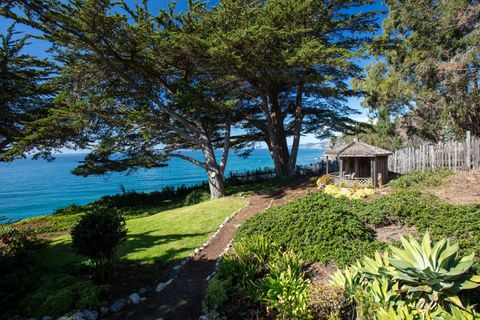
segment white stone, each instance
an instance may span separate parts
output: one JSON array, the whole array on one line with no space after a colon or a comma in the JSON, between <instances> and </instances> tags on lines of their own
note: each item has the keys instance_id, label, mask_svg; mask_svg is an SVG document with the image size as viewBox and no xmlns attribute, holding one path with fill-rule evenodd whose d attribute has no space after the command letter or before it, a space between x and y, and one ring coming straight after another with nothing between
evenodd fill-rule
<instances>
[{"instance_id":1,"label":"white stone","mask_svg":"<svg viewBox=\"0 0 480 320\"><path fill-rule=\"evenodd\" d=\"M134 304L138 304L140 301L140 295L137 293L133 293L129 296L129 300Z\"/></svg>"},{"instance_id":2,"label":"white stone","mask_svg":"<svg viewBox=\"0 0 480 320\"><path fill-rule=\"evenodd\" d=\"M160 292L166 287L170 284L172 283L173 279L168 280L167 282L163 283L159 283L157 286L155 291L158 293L159 292Z\"/></svg>"}]
</instances>

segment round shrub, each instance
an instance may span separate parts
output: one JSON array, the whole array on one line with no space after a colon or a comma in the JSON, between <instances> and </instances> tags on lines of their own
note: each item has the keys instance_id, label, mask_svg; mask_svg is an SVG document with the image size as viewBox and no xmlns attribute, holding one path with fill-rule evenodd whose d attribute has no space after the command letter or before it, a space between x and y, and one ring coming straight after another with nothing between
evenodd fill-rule
<instances>
[{"instance_id":1,"label":"round shrub","mask_svg":"<svg viewBox=\"0 0 480 320\"><path fill-rule=\"evenodd\" d=\"M125 220L115 209L104 207L97 207L91 211L87 212L80 220L76 226L71 230L73 248L80 254L89 258L92 262L94 266L97 280L103 281L106 280L108 272L112 266L116 257L116 248L125 240L126 236Z\"/></svg>"},{"instance_id":2,"label":"round shrub","mask_svg":"<svg viewBox=\"0 0 480 320\"><path fill-rule=\"evenodd\" d=\"M282 206L269 209L265 213L255 216L249 220L240 228L238 237L261 234L283 247L293 250L300 255L303 260L325 262L333 261L341 265L354 261L365 253L373 252L378 245L375 241L375 233L352 212L355 201L336 199L322 193L318 193Z\"/></svg>"}]
</instances>

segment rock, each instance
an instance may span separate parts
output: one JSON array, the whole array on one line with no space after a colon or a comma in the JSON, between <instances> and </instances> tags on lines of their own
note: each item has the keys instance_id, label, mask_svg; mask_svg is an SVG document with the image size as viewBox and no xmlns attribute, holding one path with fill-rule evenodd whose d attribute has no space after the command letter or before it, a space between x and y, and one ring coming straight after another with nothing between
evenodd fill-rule
<instances>
[{"instance_id":1,"label":"rock","mask_svg":"<svg viewBox=\"0 0 480 320\"><path fill-rule=\"evenodd\" d=\"M109 309L110 311L115 313L119 312L124 309L127 305L128 301L126 299L122 298L115 301L115 302L110 305Z\"/></svg>"},{"instance_id":2,"label":"rock","mask_svg":"<svg viewBox=\"0 0 480 320\"><path fill-rule=\"evenodd\" d=\"M133 293L129 296L129 300L132 301L130 302L136 305L137 304L140 302L140 295L137 293Z\"/></svg>"},{"instance_id":3,"label":"rock","mask_svg":"<svg viewBox=\"0 0 480 320\"><path fill-rule=\"evenodd\" d=\"M99 312L95 310L83 310L83 316L85 320L97 320L99 316Z\"/></svg>"},{"instance_id":4,"label":"rock","mask_svg":"<svg viewBox=\"0 0 480 320\"><path fill-rule=\"evenodd\" d=\"M205 315L203 315L199 317L199 320L208 320L208 317Z\"/></svg>"},{"instance_id":5,"label":"rock","mask_svg":"<svg viewBox=\"0 0 480 320\"><path fill-rule=\"evenodd\" d=\"M68 320L69 316L68 318L68 315L63 315L65 316L62 316L56 319L59 320Z\"/></svg>"},{"instance_id":6,"label":"rock","mask_svg":"<svg viewBox=\"0 0 480 320\"><path fill-rule=\"evenodd\" d=\"M55 320L51 317L49 316L46 316L42 317L42 320Z\"/></svg>"},{"instance_id":7,"label":"rock","mask_svg":"<svg viewBox=\"0 0 480 320\"><path fill-rule=\"evenodd\" d=\"M104 316L108 314L109 312L109 308L105 306L102 306L100 309L101 315Z\"/></svg>"},{"instance_id":8,"label":"rock","mask_svg":"<svg viewBox=\"0 0 480 320\"><path fill-rule=\"evenodd\" d=\"M145 297L141 297L140 301L142 302L147 300L147 298Z\"/></svg>"},{"instance_id":9,"label":"rock","mask_svg":"<svg viewBox=\"0 0 480 320\"><path fill-rule=\"evenodd\" d=\"M84 317L84 316L83 312L80 311L75 313L72 316L72 320L87 320Z\"/></svg>"},{"instance_id":10,"label":"rock","mask_svg":"<svg viewBox=\"0 0 480 320\"><path fill-rule=\"evenodd\" d=\"M166 287L174 280L172 279L168 280L167 282L163 283L159 283L157 286L155 291L158 293L159 292L160 292Z\"/></svg>"},{"instance_id":11,"label":"rock","mask_svg":"<svg viewBox=\"0 0 480 320\"><path fill-rule=\"evenodd\" d=\"M181 265L177 265L173 267L170 273L170 278L175 278L178 274L180 271L182 267Z\"/></svg>"}]
</instances>

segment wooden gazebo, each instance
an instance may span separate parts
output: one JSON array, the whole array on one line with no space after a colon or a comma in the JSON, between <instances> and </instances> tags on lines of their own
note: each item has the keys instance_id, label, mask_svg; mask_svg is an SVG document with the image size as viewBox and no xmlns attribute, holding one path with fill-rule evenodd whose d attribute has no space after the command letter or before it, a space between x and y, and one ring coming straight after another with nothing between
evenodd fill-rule
<instances>
[{"instance_id":1,"label":"wooden gazebo","mask_svg":"<svg viewBox=\"0 0 480 320\"><path fill-rule=\"evenodd\" d=\"M376 187L379 185L379 176L384 184L388 182L388 156L392 155L392 152L381 148L363 143L355 139L354 142L326 151L323 156L327 159L327 173L328 171L328 160L339 160L339 171L337 175L333 175L336 182L344 182L350 185L356 181L357 184L364 186L368 185Z\"/></svg>"}]
</instances>

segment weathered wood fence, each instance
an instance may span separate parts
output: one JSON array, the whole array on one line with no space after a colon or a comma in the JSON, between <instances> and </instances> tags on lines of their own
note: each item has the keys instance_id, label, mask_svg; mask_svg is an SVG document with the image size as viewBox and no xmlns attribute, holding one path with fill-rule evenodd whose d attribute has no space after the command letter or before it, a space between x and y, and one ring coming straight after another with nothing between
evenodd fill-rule
<instances>
[{"instance_id":1,"label":"weathered wood fence","mask_svg":"<svg viewBox=\"0 0 480 320\"><path fill-rule=\"evenodd\" d=\"M441 142L435 145L427 144L416 147L409 147L396 151L393 155L389 157L388 167L390 171L397 173L402 174L415 170L436 169L449 169L455 171L480 170L480 140L476 139L472 139L470 132L467 132L465 141L459 141Z\"/></svg>"}]
</instances>

